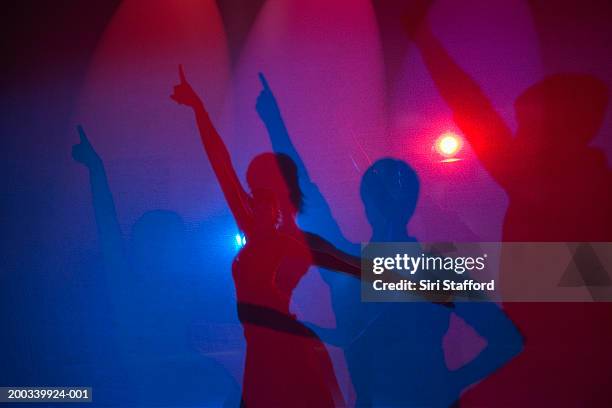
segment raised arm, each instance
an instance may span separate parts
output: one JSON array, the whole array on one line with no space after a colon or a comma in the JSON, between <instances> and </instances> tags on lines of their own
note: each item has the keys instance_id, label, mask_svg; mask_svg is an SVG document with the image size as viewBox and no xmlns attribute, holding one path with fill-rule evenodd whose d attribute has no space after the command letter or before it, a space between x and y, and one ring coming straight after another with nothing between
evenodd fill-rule
<instances>
[{"instance_id":1,"label":"raised arm","mask_svg":"<svg viewBox=\"0 0 612 408\"><path fill-rule=\"evenodd\" d=\"M262 89L257 99L256 105L256 109L268 132L273 149L276 153L284 153L291 157L298 169L298 173L299 179L307 182L311 182L305 165L297 150L293 144L281 114L280 109L264 74L259 72L258 76L262 85Z\"/></svg>"},{"instance_id":2,"label":"raised arm","mask_svg":"<svg viewBox=\"0 0 612 408\"><path fill-rule=\"evenodd\" d=\"M481 161L485 167L502 185L506 177L509 160L510 145L513 139L511 131L502 118L497 112L476 81L472 78L456 63L433 33L425 18L432 0L417 0L404 20L406 30L417 46L421 53L424 62L439 92L451 109L456 123L467 138Z\"/></svg>"},{"instance_id":3,"label":"raised arm","mask_svg":"<svg viewBox=\"0 0 612 408\"><path fill-rule=\"evenodd\" d=\"M331 270L342 272L355 277L361 280L361 258L351 255L340 250L330 243L317 235L310 233L304 233L305 237L307 241L314 265Z\"/></svg>"},{"instance_id":4,"label":"raised arm","mask_svg":"<svg viewBox=\"0 0 612 408\"><path fill-rule=\"evenodd\" d=\"M82 164L88 169L92 200L98 235L108 271L119 272L125 272L128 268L123 239L112 194L109 185L103 162L91 144L80 124L77 128L79 134L80 142L72 147L72 156L75 161Z\"/></svg>"},{"instance_id":5,"label":"raised arm","mask_svg":"<svg viewBox=\"0 0 612 408\"><path fill-rule=\"evenodd\" d=\"M299 184L307 203L306 213L310 216L305 221L312 221L313 225L305 225L306 228L313 229L344 249L353 247L357 251L357 246L346 239L332 214L329 205L321 193L318 187L311 178L304 162L292 141L281 114L279 106L267 80L263 74L259 72L259 78L262 85L262 89L257 99L256 109L268 132L274 153L283 153L290 157L297 167Z\"/></svg>"},{"instance_id":6,"label":"raised arm","mask_svg":"<svg viewBox=\"0 0 612 408\"><path fill-rule=\"evenodd\" d=\"M179 66L180 83L174 87L174 91L171 98L180 104L191 107L194 111L203 146L218 180L224 195L240 229L247 233L250 228L252 217L248 196L240 182L233 167L228 150L213 125L203 103L186 79L182 67Z\"/></svg>"}]
</instances>

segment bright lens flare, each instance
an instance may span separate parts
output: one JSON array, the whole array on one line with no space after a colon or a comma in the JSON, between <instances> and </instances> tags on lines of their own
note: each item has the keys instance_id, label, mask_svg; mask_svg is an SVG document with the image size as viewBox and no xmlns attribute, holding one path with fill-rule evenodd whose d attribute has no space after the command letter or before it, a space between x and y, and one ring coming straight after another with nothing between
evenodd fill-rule
<instances>
[{"instance_id":1,"label":"bright lens flare","mask_svg":"<svg viewBox=\"0 0 612 408\"><path fill-rule=\"evenodd\" d=\"M235 236L235 243L237 248L239 249L246 245L246 238L243 234L239 233L238 232Z\"/></svg>"},{"instance_id":2,"label":"bright lens flare","mask_svg":"<svg viewBox=\"0 0 612 408\"><path fill-rule=\"evenodd\" d=\"M447 132L443 134L436 140L435 147L439 154L448 158L456 155L461 148L462 143L461 138L457 135L451 132Z\"/></svg>"}]
</instances>

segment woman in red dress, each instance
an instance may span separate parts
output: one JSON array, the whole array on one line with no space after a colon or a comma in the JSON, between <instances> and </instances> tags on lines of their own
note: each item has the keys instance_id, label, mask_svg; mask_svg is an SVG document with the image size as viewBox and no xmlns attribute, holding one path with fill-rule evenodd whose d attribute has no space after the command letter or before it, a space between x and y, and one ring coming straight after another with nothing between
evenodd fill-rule
<instances>
[{"instance_id":1,"label":"woman in red dress","mask_svg":"<svg viewBox=\"0 0 612 408\"><path fill-rule=\"evenodd\" d=\"M257 156L251 163L247 171L247 182L252 192L247 193L241 184L232 165L228 150L213 126L201 100L186 80L179 66L180 84L174 87L172 98L179 103L193 108L204 147L229 206L241 231L245 234L246 244L235 259L232 268L238 302L238 314L243 325L246 342L246 358L243 382L243 401L247 407L331 407L343 404L331 361L324 345L313 332L300 323L289 311L291 295L301 278L313 264L359 276L359 260L342 253L316 235L301 231L294 220L301 204L301 197L297 181L297 168L288 156L268 153Z\"/></svg>"}]
</instances>

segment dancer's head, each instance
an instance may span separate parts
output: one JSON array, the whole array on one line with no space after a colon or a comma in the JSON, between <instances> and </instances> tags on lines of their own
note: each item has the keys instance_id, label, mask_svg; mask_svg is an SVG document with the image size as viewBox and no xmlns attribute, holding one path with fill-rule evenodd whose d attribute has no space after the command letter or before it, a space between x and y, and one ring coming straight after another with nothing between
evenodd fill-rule
<instances>
[{"instance_id":1,"label":"dancer's head","mask_svg":"<svg viewBox=\"0 0 612 408\"><path fill-rule=\"evenodd\" d=\"M301 210L303 198L298 181L297 167L291 158L284 154L264 153L255 157L251 162L247 171L247 182L252 193L252 208L262 216L265 221L258 220L264 222L277 222L283 220L294 219L295 215ZM271 216L274 211L276 216Z\"/></svg>"},{"instance_id":2,"label":"dancer's head","mask_svg":"<svg viewBox=\"0 0 612 408\"><path fill-rule=\"evenodd\" d=\"M360 190L362 200L364 204L367 217L374 230L392 225L400 227L405 227L415 211L419 192L419 180L417 174L405 161L389 158L385 158L377 161L368 168L362 178Z\"/></svg>"}]
</instances>

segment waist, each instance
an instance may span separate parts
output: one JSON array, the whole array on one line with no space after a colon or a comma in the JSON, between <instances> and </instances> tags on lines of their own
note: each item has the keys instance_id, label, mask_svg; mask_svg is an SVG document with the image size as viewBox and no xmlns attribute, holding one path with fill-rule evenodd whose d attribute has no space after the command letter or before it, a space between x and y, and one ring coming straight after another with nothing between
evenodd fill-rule
<instances>
[{"instance_id":1,"label":"waist","mask_svg":"<svg viewBox=\"0 0 612 408\"><path fill-rule=\"evenodd\" d=\"M295 316L288 311L281 311L270 307L243 302L238 302L237 307L239 319L246 329L250 326L254 326L274 330L280 332L305 337L316 337L316 335L309 329L297 320Z\"/></svg>"}]
</instances>

